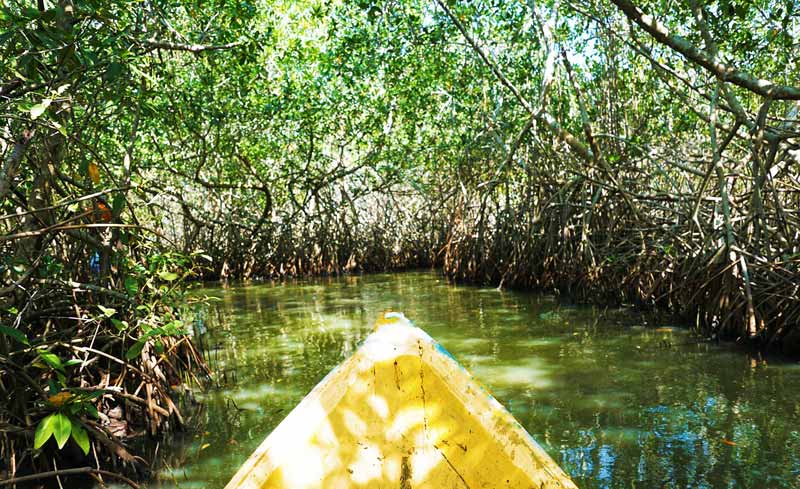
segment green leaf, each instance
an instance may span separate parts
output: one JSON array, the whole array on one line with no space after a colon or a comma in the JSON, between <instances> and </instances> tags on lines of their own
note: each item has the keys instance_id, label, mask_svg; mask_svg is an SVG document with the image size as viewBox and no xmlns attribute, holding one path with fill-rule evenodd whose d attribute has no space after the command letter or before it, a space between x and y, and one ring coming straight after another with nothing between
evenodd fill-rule
<instances>
[{"instance_id":1,"label":"green leaf","mask_svg":"<svg viewBox=\"0 0 800 489\"><path fill-rule=\"evenodd\" d=\"M62 135L66 136L68 135L66 130L62 125L55 121L50 121L50 122Z\"/></svg>"},{"instance_id":2,"label":"green leaf","mask_svg":"<svg viewBox=\"0 0 800 489\"><path fill-rule=\"evenodd\" d=\"M103 396L108 391L104 390L95 390L97 391L92 391L88 393L83 394L82 396L84 400L91 400L96 399Z\"/></svg>"},{"instance_id":3,"label":"green leaf","mask_svg":"<svg viewBox=\"0 0 800 489\"><path fill-rule=\"evenodd\" d=\"M40 421L35 432L34 445L34 449L39 449L44 445L53 433L54 429L55 415L57 414L53 413Z\"/></svg>"},{"instance_id":4,"label":"green leaf","mask_svg":"<svg viewBox=\"0 0 800 489\"><path fill-rule=\"evenodd\" d=\"M102 305L97 306L105 316L110 318L111 317L116 313L116 309L112 308L108 308Z\"/></svg>"},{"instance_id":5,"label":"green leaf","mask_svg":"<svg viewBox=\"0 0 800 489\"><path fill-rule=\"evenodd\" d=\"M118 77L122 71L122 65L117 62L111 62L107 68L105 75L105 79L108 81L112 81Z\"/></svg>"},{"instance_id":6,"label":"green leaf","mask_svg":"<svg viewBox=\"0 0 800 489\"><path fill-rule=\"evenodd\" d=\"M114 216L120 215L125 204L126 200L124 194L119 194L114 197L112 204L112 212Z\"/></svg>"},{"instance_id":7,"label":"green leaf","mask_svg":"<svg viewBox=\"0 0 800 489\"><path fill-rule=\"evenodd\" d=\"M85 456L89 454L90 444L88 435L85 429L81 425L80 423L75 421L76 420L71 420L72 426L72 437L82 450Z\"/></svg>"},{"instance_id":8,"label":"green leaf","mask_svg":"<svg viewBox=\"0 0 800 489\"><path fill-rule=\"evenodd\" d=\"M181 320L174 320L167 324L161 328L157 328L160 334L176 336L185 335L189 333L184 327L184 322Z\"/></svg>"},{"instance_id":9,"label":"green leaf","mask_svg":"<svg viewBox=\"0 0 800 489\"><path fill-rule=\"evenodd\" d=\"M60 413L54 414L55 418L53 422L53 434L60 450L69 439L72 429L72 425L71 421L67 415Z\"/></svg>"},{"instance_id":10,"label":"green leaf","mask_svg":"<svg viewBox=\"0 0 800 489\"><path fill-rule=\"evenodd\" d=\"M83 361L79 359L71 359L63 363L63 367L67 367L80 364L84 362Z\"/></svg>"},{"instance_id":11,"label":"green leaf","mask_svg":"<svg viewBox=\"0 0 800 489\"><path fill-rule=\"evenodd\" d=\"M133 359L140 354L145 344L150 338L161 335L169 334L164 328L158 327L160 328L154 328L148 331L140 337L132 347L127 351L125 356L129 360Z\"/></svg>"},{"instance_id":12,"label":"green leaf","mask_svg":"<svg viewBox=\"0 0 800 489\"><path fill-rule=\"evenodd\" d=\"M137 280L133 277L129 277L131 276L125 278L124 282L124 286L129 295L133 296L137 294L139 290L139 284Z\"/></svg>"},{"instance_id":13,"label":"green leaf","mask_svg":"<svg viewBox=\"0 0 800 489\"><path fill-rule=\"evenodd\" d=\"M126 359L131 360L139 356L144 346L147 339L148 338L144 337L139 340L127 351L125 355Z\"/></svg>"},{"instance_id":14,"label":"green leaf","mask_svg":"<svg viewBox=\"0 0 800 489\"><path fill-rule=\"evenodd\" d=\"M28 339L25 334L17 329L4 326L0 325L0 334L3 334L9 336L14 339L18 342L24 345L29 346L30 344Z\"/></svg>"},{"instance_id":15,"label":"green leaf","mask_svg":"<svg viewBox=\"0 0 800 489\"><path fill-rule=\"evenodd\" d=\"M97 419L99 418L99 414L97 408L92 404L85 404L85 409L88 414L94 418Z\"/></svg>"},{"instance_id":16,"label":"green leaf","mask_svg":"<svg viewBox=\"0 0 800 489\"><path fill-rule=\"evenodd\" d=\"M41 14L41 12L37 9L33 7L25 7L22 12L22 14L26 17L30 19L34 19L38 18Z\"/></svg>"},{"instance_id":17,"label":"green leaf","mask_svg":"<svg viewBox=\"0 0 800 489\"><path fill-rule=\"evenodd\" d=\"M128 324L127 321L121 321L117 319L111 319L112 324L116 327L119 332L123 331L128 328Z\"/></svg>"},{"instance_id":18,"label":"green leaf","mask_svg":"<svg viewBox=\"0 0 800 489\"><path fill-rule=\"evenodd\" d=\"M166 281L170 281L170 282L175 280L178 278L178 274L171 272L163 271L165 272L159 272L159 274L158 274L160 278Z\"/></svg>"},{"instance_id":19,"label":"green leaf","mask_svg":"<svg viewBox=\"0 0 800 489\"><path fill-rule=\"evenodd\" d=\"M50 352L39 350L38 354L41 359L51 367L56 370L60 370L63 371L63 365L60 358L56 355Z\"/></svg>"},{"instance_id":20,"label":"green leaf","mask_svg":"<svg viewBox=\"0 0 800 489\"><path fill-rule=\"evenodd\" d=\"M53 100L49 99L43 99L41 103L37 104L30 108L30 113L31 119L35 120L44 113L51 104Z\"/></svg>"}]
</instances>

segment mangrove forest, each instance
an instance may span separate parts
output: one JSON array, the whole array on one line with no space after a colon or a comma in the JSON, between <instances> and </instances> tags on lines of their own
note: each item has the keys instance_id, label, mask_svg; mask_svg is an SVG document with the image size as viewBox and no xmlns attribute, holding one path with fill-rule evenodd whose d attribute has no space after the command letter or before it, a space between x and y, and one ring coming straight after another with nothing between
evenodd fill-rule
<instances>
[{"instance_id":1,"label":"mangrove forest","mask_svg":"<svg viewBox=\"0 0 800 489\"><path fill-rule=\"evenodd\" d=\"M0 0L0 488L189 487L268 488L464 487L627 488L800 488L800 119L800 4L795 0L248 0ZM271 460L273 475L259 480L257 455L290 452L316 421L308 403L332 398L338 381L343 404L327 406L329 428L307 438L338 447L316 471L308 446L302 450L305 475L286 458ZM431 445L382 447L373 436L394 436L388 416L419 386L424 420L394 440L424 439ZM413 352L384 365L372 356L409 347ZM381 468L373 475L363 455L374 452Z\"/></svg>"}]
</instances>

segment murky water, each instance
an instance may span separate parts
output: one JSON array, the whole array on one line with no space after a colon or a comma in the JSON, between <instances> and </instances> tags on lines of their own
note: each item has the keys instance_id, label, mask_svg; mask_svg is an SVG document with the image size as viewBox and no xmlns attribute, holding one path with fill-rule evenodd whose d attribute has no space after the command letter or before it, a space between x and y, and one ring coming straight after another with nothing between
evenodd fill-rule
<instances>
[{"instance_id":1,"label":"murky water","mask_svg":"<svg viewBox=\"0 0 800 489\"><path fill-rule=\"evenodd\" d=\"M591 308L568 307L540 295L450 285L431 272L300 281L293 283L205 289L201 291L216 298L205 319L209 331L205 338L221 386L205 395L204 432L172 448L166 456L169 466L150 487L221 488L259 443L326 373L354 351L370 330L371 324L382 310L400 310L441 343L481 380L582 488L800 488L800 364L757 361L740 351L699 341L684 330L667 325L625 326Z\"/></svg>"}]
</instances>

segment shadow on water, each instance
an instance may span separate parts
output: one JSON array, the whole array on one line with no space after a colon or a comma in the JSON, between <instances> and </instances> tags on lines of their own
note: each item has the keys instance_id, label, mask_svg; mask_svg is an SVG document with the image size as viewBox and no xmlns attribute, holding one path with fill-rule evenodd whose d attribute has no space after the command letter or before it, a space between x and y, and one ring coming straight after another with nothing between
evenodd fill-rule
<instances>
[{"instance_id":1,"label":"shadow on water","mask_svg":"<svg viewBox=\"0 0 800 489\"><path fill-rule=\"evenodd\" d=\"M260 442L316 384L362 342L379 312L388 309L401 310L447 348L490 389L581 488L800 488L800 365L753 359L741 352L695 340L685 329L661 325L651 327L625 326L591 308L559 305L554 299L537 295L449 285L432 273L409 273L204 289L200 292L218 298L204 314L208 330L205 340L219 385L202 396L201 431L170 447L164 455L165 467L151 487L222 487Z\"/></svg>"}]
</instances>

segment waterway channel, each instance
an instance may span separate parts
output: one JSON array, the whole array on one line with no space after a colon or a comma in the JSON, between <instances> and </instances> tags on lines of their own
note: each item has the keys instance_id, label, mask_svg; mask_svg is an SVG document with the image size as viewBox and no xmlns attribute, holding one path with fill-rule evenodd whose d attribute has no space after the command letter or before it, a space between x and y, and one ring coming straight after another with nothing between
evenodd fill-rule
<instances>
[{"instance_id":1,"label":"waterway channel","mask_svg":"<svg viewBox=\"0 0 800 489\"><path fill-rule=\"evenodd\" d=\"M208 330L203 339L217 385L201 396L200 431L161 453L167 465L149 487L222 488L248 455L317 382L360 345L380 311L399 310L441 343L506 406L581 488L800 488L800 363L761 358L729 345L719 345L697 338L681 325L665 323L647 324L645 317L584 306L576 307L545 295L450 284L433 271L302 280L254 285L206 287L195 292L214 298L200 316Z\"/></svg>"}]
</instances>

